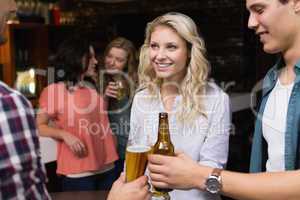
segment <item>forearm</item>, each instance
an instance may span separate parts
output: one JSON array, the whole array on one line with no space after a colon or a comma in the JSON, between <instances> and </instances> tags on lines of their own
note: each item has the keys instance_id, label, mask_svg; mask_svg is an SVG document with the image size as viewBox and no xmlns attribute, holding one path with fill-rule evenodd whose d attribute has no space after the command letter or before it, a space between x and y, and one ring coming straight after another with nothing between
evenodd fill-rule
<instances>
[{"instance_id":1,"label":"forearm","mask_svg":"<svg viewBox=\"0 0 300 200\"><path fill-rule=\"evenodd\" d=\"M50 137L57 140L63 140L64 138L63 139L65 132L64 130L49 126L49 125L44 124L40 124L39 126L38 124L39 135L45 137Z\"/></svg>"},{"instance_id":2,"label":"forearm","mask_svg":"<svg viewBox=\"0 0 300 200\"><path fill-rule=\"evenodd\" d=\"M222 174L222 180L223 186L222 191L224 195L229 196L233 198L247 200L266 200L264 199L281 200L283 199L288 200L296 200L300 199L300 171L273 173L246 174L223 171Z\"/></svg>"},{"instance_id":3,"label":"forearm","mask_svg":"<svg viewBox=\"0 0 300 200\"><path fill-rule=\"evenodd\" d=\"M64 140L64 136L66 135L64 130L60 129L55 126L54 127L51 123L52 120L46 112L44 112L41 109L36 118L36 122L40 137L41 136L46 137L50 137L57 140Z\"/></svg>"},{"instance_id":4,"label":"forearm","mask_svg":"<svg viewBox=\"0 0 300 200\"><path fill-rule=\"evenodd\" d=\"M269 173L265 173L249 174L232 172L224 170L221 174L222 180L222 194L226 196L231 197L235 199L246 200L266 200L264 199L281 200L283 199L288 200L300 200L300 171L283 172ZM207 177L211 174L213 168L200 166L197 170L193 172L194 174L190 181L194 187L201 190L205 190L205 181ZM198 180L203 180L202 182Z\"/></svg>"}]
</instances>

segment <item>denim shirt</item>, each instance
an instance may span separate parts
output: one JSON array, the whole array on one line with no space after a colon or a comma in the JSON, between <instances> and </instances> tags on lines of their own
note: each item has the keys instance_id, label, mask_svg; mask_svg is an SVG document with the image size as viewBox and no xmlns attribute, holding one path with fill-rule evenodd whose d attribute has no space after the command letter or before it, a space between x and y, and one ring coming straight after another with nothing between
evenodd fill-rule
<instances>
[{"instance_id":1,"label":"denim shirt","mask_svg":"<svg viewBox=\"0 0 300 200\"><path fill-rule=\"evenodd\" d=\"M300 70L300 61L299 59L294 68L296 75L296 77L292 91L289 101L287 113L287 117L285 135L285 151L284 155L285 159L285 170L293 170L299 168L299 142L298 135L300 131ZM260 172L264 171L267 159L266 147L266 143L263 137L262 132L262 118L267 101L270 93L274 87L277 81L279 74L280 69L284 66L283 60L281 58L275 65L267 74L264 79L263 84L263 90L261 104L258 113L255 125L254 137L253 138L251 157L250 166L250 172Z\"/></svg>"}]
</instances>

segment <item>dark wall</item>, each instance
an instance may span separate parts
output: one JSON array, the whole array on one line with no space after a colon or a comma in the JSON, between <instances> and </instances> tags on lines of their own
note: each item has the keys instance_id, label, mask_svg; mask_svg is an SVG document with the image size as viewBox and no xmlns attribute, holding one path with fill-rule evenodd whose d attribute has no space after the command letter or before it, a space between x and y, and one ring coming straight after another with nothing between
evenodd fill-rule
<instances>
[{"instance_id":1,"label":"dark wall","mask_svg":"<svg viewBox=\"0 0 300 200\"><path fill-rule=\"evenodd\" d=\"M206 42L208 53L208 57L212 65L212 76L218 83L234 81L236 85L230 88L233 91L250 91L254 84L259 80L274 61L274 59L264 55L254 34L247 27L248 12L246 10L244 0L210 0L206 1L194 0L187 1L175 0L164 1L152 0L141 0L137 1L132 1L125 3L110 4L102 3L80 3L80 13L79 20L84 26L94 30L99 34L99 50L103 49L108 42L115 37L120 35L126 37L134 42L138 49L143 42L146 24L158 16L167 12L174 11L181 12L193 18Z\"/></svg>"}]
</instances>

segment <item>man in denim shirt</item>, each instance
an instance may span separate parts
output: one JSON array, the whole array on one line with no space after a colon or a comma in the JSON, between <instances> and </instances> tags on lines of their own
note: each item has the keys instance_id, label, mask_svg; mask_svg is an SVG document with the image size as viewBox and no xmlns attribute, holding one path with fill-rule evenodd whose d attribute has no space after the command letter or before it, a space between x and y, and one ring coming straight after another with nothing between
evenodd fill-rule
<instances>
[{"instance_id":1,"label":"man in denim shirt","mask_svg":"<svg viewBox=\"0 0 300 200\"><path fill-rule=\"evenodd\" d=\"M273 171L281 171L299 169L299 141L298 137L299 133L300 113L300 30L300 5L299 1L289 0L264 0L260 1L248 0L247 4L250 14L248 24L249 28L253 29L262 42L264 51L271 54L280 53L281 57L275 65L267 74L264 79L262 100L256 122L252 148L250 168L250 172Z\"/></svg>"}]
</instances>

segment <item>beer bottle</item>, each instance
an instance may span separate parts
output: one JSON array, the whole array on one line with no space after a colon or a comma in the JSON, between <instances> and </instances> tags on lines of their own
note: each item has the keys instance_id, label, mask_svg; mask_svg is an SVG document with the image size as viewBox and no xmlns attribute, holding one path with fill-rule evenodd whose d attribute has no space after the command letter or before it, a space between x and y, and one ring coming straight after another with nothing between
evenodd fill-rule
<instances>
[{"instance_id":1,"label":"beer bottle","mask_svg":"<svg viewBox=\"0 0 300 200\"><path fill-rule=\"evenodd\" d=\"M164 113L159 113L159 119L158 136L157 140L154 146L153 147L152 153L155 154L165 155L170 156L174 156L174 146L171 141L170 137L169 128L168 117L168 113L162 112ZM153 188L155 189L154 194L158 196L163 196L167 194L169 192L173 190L171 189L167 189Z\"/></svg>"}]
</instances>

